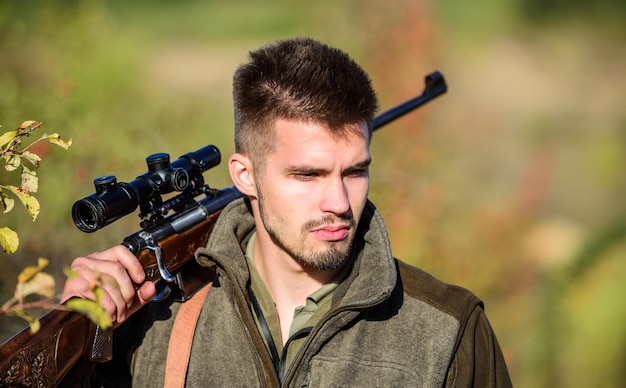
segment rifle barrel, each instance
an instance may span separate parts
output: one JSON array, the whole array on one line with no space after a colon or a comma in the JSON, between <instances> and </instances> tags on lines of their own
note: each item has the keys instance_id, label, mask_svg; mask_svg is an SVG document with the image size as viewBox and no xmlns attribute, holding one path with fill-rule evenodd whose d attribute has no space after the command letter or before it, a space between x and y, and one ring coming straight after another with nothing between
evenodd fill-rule
<instances>
[{"instance_id":1,"label":"rifle barrel","mask_svg":"<svg viewBox=\"0 0 626 388\"><path fill-rule=\"evenodd\" d=\"M382 113L374 118L373 125L373 130L375 130L402 116L426 103L447 91L447 85L443 76L438 70L433 72L425 77L425 88L422 94L416 97L398 105Z\"/></svg>"}]
</instances>

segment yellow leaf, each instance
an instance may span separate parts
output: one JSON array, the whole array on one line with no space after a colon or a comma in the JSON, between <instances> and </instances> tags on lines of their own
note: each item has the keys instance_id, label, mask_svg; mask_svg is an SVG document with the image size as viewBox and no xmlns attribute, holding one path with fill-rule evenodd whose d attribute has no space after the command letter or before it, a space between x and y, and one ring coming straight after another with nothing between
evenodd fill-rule
<instances>
[{"instance_id":1,"label":"yellow leaf","mask_svg":"<svg viewBox=\"0 0 626 388\"><path fill-rule=\"evenodd\" d=\"M34 120L23 121L19 128L20 129L27 129L29 126L30 128L28 129L34 129L38 127L43 123L35 121L32 121Z\"/></svg>"},{"instance_id":2,"label":"yellow leaf","mask_svg":"<svg viewBox=\"0 0 626 388\"><path fill-rule=\"evenodd\" d=\"M21 153L21 157L27 160L35 167L39 167L39 162L41 161L41 157L38 155L29 151L25 151Z\"/></svg>"},{"instance_id":3,"label":"yellow leaf","mask_svg":"<svg viewBox=\"0 0 626 388\"><path fill-rule=\"evenodd\" d=\"M67 301L66 305L69 309L80 313L84 315L100 327L106 329L112 326L112 322L111 318L101 305L94 301L81 298L74 298Z\"/></svg>"},{"instance_id":4,"label":"yellow leaf","mask_svg":"<svg viewBox=\"0 0 626 388\"><path fill-rule=\"evenodd\" d=\"M50 143L54 144L62 148L68 150L72 143L72 139L66 142L62 140L59 134L57 133L56 133L48 135L46 134L45 133L43 137L48 139Z\"/></svg>"},{"instance_id":5,"label":"yellow leaf","mask_svg":"<svg viewBox=\"0 0 626 388\"><path fill-rule=\"evenodd\" d=\"M93 290L94 294L96 297L96 302L99 303L100 303L104 295L104 290L102 287L98 286L95 286Z\"/></svg>"},{"instance_id":6,"label":"yellow leaf","mask_svg":"<svg viewBox=\"0 0 626 388\"><path fill-rule=\"evenodd\" d=\"M34 197L24 190L20 188L13 186L6 186L6 188L14 193L20 200L24 205L34 221L37 217L40 210L40 206L38 200Z\"/></svg>"},{"instance_id":7,"label":"yellow leaf","mask_svg":"<svg viewBox=\"0 0 626 388\"><path fill-rule=\"evenodd\" d=\"M15 298L18 300L22 300L28 296L33 295L38 295L47 298L52 298L56 295L55 288L55 280L53 276L47 273L42 272L38 272L28 281L24 283L18 283L15 292Z\"/></svg>"},{"instance_id":8,"label":"yellow leaf","mask_svg":"<svg viewBox=\"0 0 626 388\"><path fill-rule=\"evenodd\" d=\"M0 147L2 147L4 146L14 139L17 134L17 131L15 130L11 131L10 131L3 133L0 137Z\"/></svg>"},{"instance_id":9,"label":"yellow leaf","mask_svg":"<svg viewBox=\"0 0 626 388\"><path fill-rule=\"evenodd\" d=\"M7 213L11 211L14 207L15 201L13 198L7 196L3 193L0 190L0 202L4 208L4 209L3 213Z\"/></svg>"},{"instance_id":10,"label":"yellow leaf","mask_svg":"<svg viewBox=\"0 0 626 388\"><path fill-rule=\"evenodd\" d=\"M23 166L21 178L21 186L20 184L21 189L29 193L33 193L37 192L38 188L38 178L35 172L31 170L24 166Z\"/></svg>"},{"instance_id":11,"label":"yellow leaf","mask_svg":"<svg viewBox=\"0 0 626 388\"><path fill-rule=\"evenodd\" d=\"M13 155L9 155L7 156L6 157L6 162L5 169L8 171L13 171L17 169L21 164L21 159L19 156Z\"/></svg>"},{"instance_id":12,"label":"yellow leaf","mask_svg":"<svg viewBox=\"0 0 626 388\"><path fill-rule=\"evenodd\" d=\"M10 314L24 319L29 323L30 329L31 334L34 334L38 332L40 328L40 322L37 318L30 315L25 312L24 310L17 309L15 310L10 311Z\"/></svg>"},{"instance_id":13,"label":"yellow leaf","mask_svg":"<svg viewBox=\"0 0 626 388\"><path fill-rule=\"evenodd\" d=\"M35 317L33 317L29 315L27 320L29 323L30 328L30 332L33 334L37 333L40 329L40 327L41 325L39 320Z\"/></svg>"},{"instance_id":14,"label":"yellow leaf","mask_svg":"<svg viewBox=\"0 0 626 388\"><path fill-rule=\"evenodd\" d=\"M29 281L38 273L46 267L49 263L48 259L43 258L39 258L36 266L29 266L24 269L18 276L18 283L25 283Z\"/></svg>"},{"instance_id":15,"label":"yellow leaf","mask_svg":"<svg viewBox=\"0 0 626 388\"><path fill-rule=\"evenodd\" d=\"M64 273L67 277L71 279L76 278L77 275L78 277L78 272L77 272L69 267L65 267L64 269Z\"/></svg>"},{"instance_id":16,"label":"yellow leaf","mask_svg":"<svg viewBox=\"0 0 626 388\"><path fill-rule=\"evenodd\" d=\"M7 227L2 227L0 230L0 244L5 252L8 254L14 253L17 249L19 245L19 240L18 235L14 231Z\"/></svg>"}]
</instances>

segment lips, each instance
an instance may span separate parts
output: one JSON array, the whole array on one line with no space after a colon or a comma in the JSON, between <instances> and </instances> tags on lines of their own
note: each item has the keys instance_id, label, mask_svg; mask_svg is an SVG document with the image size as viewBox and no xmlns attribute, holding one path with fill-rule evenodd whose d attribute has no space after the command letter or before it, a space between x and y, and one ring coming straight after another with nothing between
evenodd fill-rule
<instances>
[{"instance_id":1,"label":"lips","mask_svg":"<svg viewBox=\"0 0 626 388\"><path fill-rule=\"evenodd\" d=\"M326 241L339 241L345 239L348 235L350 226L346 225L328 225L316 229L312 231L312 234L316 236L319 239Z\"/></svg>"}]
</instances>

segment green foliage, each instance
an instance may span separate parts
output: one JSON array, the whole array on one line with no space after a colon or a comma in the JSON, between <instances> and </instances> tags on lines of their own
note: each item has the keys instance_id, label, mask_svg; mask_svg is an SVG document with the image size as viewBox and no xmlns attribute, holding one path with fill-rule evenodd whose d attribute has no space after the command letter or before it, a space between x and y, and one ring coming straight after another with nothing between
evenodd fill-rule
<instances>
[{"instance_id":1,"label":"green foliage","mask_svg":"<svg viewBox=\"0 0 626 388\"><path fill-rule=\"evenodd\" d=\"M46 134L25 145L25 139L31 136L33 131L41 126L42 122L32 121L24 121L17 129L5 132L0 136L0 157L4 162L6 172L15 172L21 170L19 186L7 184L0 184L0 200L5 214L13 210L16 198L22 203L33 221L37 219L40 209L39 201L32 195L39 190L39 181L36 171L42 159L36 152L32 151L39 142L46 141L67 150L71 145L72 141L65 141L56 133L50 135ZM37 266L28 266L19 274L17 284L13 296L1 306L0 313L16 316L27 321L32 332L38 331L40 326L39 320L27 312L29 306L46 307L51 305L55 295L55 280L53 276L42 271L48 264L48 260L40 257ZM19 248L19 237L15 231L7 227L1 227L0 232L0 244L6 253L11 254ZM26 299L31 296L36 296L44 298L33 303L27 303Z\"/></svg>"},{"instance_id":2,"label":"green foliage","mask_svg":"<svg viewBox=\"0 0 626 388\"><path fill-rule=\"evenodd\" d=\"M40 209L39 201L32 195L39 190L39 181L36 171L42 159L36 152L32 151L38 142L45 141L66 150L72 145L72 140L64 141L58 133L46 134L25 145L25 139L31 136L33 131L41 126L42 122L32 121L25 121L17 129L3 133L0 137L0 156L3 160L6 172L15 172L21 169L21 178L19 186L7 184L0 184L0 202L4 209L4 214L14 209L15 200L12 195L22 203L33 221L37 219ZM0 313L11 315L22 318L28 322L31 332L37 332L41 326L38 318L28 313L29 307L50 308L55 307L55 280L53 276L42 271L49 265L48 259L40 258L36 266L28 266L18 275L18 280L13 296L0 307ZM96 301L74 300L67 304L67 308L82 313L105 329L112 325L111 319L100 304L100 297L103 291L99 281L93 284L93 291L97 297ZM18 233L7 227L1 227L0 232L0 244L6 253L11 254L17 250L19 245ZM43 298L34 302L27 303L26 299L32 296Z\"/></svg>"},{"instance_id":3,"label":"green foliage","mask_svg":"<svg viewBox=\"0 0 626 388\"><path fill-rule=\"evenodd\" d=\"M551 21L566 17L597 20L599 18L605 18L610 15L616 18L622 19L626 14L626 3L621 0L597 0L593 1L577 0L520 0L520 6L524 16L533 21Z\"/></svg>"},{"instance_id":4,"label":"green foliage","mask_svg":"<svg viewBox=\"0 0 626 388\"><path fill-rule=\"evenodd\" d=\"M91 285L91 290L95 296L95 300L80 298L73 298L65 302L65 306L72 310L83 314L103 329L106 329L112 327L112 322L111 318L101 305L101 302L104 291L102 287L102 278L96 278ZM66 269L65 274L70 278L74 277L75 273L70 269Z\"/></svg>"},{"instance_id":5,"label":"green foliage","mask_svg":"<svg viewBox=\"0 0 626 388\"><path fill-rule=\"evenodd\" d=\"M533 379L537 387L556 386L600 386L605 387L620 386L623 379L623 367L614 361L624 354L623 344L626 336L623 323L626 319L626 309L622 296L626 290L622 281L609 281L613 276L621 280L626 274L626 224L624 219L619 219L589 238L575 257L561 271L549 274L538 291L536 323L531 329L535 332L534 352L530 367L535 372ZM576 370L591 371L595 373L571 373Z\"/></svg>"},{"instance_id":6,"label":"green foliage","mask_svg":"<svg viewBox=\"0 0 626 388\"><path fill-rule=\"evenodd\" d=\"M28 322L33 333L39 330L40 324L38 319L27 312L28 308L32 306L43 307L54 307L53 301L55 294L55 281L53 276L42 271L48 264L48 259L40 258L36 266L29 266L24 269L18 277L18 282L14 294L8 301L4 303L0 309L0 313L16 316L24 319ZM26 303L26 298L33 295L45 298L32 304Z\"/></svg>"},{"instance_id":7,"label":"green foliage","mask_svg":"<svg viewBox=\"0 0 626 388\"><path fill-rule=\"evenodd\" d=\"M107 329L113 326L111 318L101 305L99 303L100 297L95 301L81 298L76 298L68 300L65 304L66 307L72 310L83 314L93 322L103 329ZM101 292L97 292L96 295L100 296ZM100 287L95 290L102 290Z\"/></svg>"},{"instance_id":8,"label":"green foliage","mask_svg":"<svg viewBox=\"0 0 626 388\"><path fill-rule=\"evenodd\" d=\"M47 141L66 150L71 146L72 141L64 142L57 133L51 135L45 134L29 144L22 147L25 138L29 137L34 130L41 126L42 122L30 121L25 121L15 130L6 132L0 136L0 157L4 160L6 172L14 172L21 168L21 182L19 186L4 184L0 184L0 203L4 209L5 214L13 209L15 201L8 193L18 198L34 222L39 214L40 206L39 201L32 195L38 191L38 178L35 171L39 166L42 157L29 150L40 141ZM4 227L0 229L0 244L5 252L10 254L15 252L19 245L18 234L9 228Z\"/></svg>"}]
</instances>

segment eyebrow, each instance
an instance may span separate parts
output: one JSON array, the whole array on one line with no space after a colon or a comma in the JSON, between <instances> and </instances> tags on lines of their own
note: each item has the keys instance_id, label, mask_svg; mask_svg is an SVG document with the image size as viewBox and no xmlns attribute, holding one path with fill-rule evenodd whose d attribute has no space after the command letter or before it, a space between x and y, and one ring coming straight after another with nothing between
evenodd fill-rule
<instances>
[{"instance_id":1,"label":"eyebrow","mask_svg":"<svg viewBox=\"0 0 626 388\"><path fill-rule=\"evenodd\" d=\"M360 171L368 169L371 164L371 157L361 162L356 164L350 167L343 171L344 175L346 173L350 173L356 171Z\"/></svg>"},{"instance_id":2,"label":"eyebrow","mask_svg":"<svg viewBox=\"0 0 626 388\"><path fill-rule=\"evenodd\" d=\"M286 168L285 167L285 171L290 174L315 173L322 175L329 174L330 170L315 167L307 165L293 165ZM371 157L363 161L349 167L342 171L342 174L350 173L356 171L367 169L371 164Z\"/></svg>"}]
</instances>

